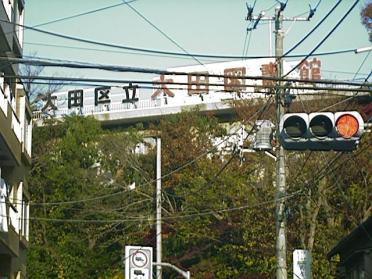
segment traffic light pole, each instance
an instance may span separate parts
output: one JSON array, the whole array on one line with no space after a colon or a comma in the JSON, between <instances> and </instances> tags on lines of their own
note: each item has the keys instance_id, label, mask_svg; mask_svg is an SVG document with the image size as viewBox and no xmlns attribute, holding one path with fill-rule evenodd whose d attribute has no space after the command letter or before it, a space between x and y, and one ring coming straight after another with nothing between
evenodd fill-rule
<instances>
[{"instance_id":1,"label":"traffic light pole","mask_svg":"<svg viewBox=\"0 0 372 279\"><path fill-rule=\"evenodd\" d=\"M157 136L156 141L156 147L157 151L156 162L156 259L157 263L161 263L162 261L162 229L161 224L162 220L161 203L161 138ZM157 265L156 268L156 277L157 279L161 279L162 277L162 269L161 265Z\"/></svg>"},{"instance_id":2,"label":"traffic light pole","mask_svg":"<svg viewBox=\"0 0 372 279\"><path fill-rule=\"evenodd\" d=\"M275 196L276 208L276 259L277 257L276 276L277 279L287 279L286 249L286 227L285 204L284 198L286 194L285 158L283 146L280 144L276 151L276 192ZM283 65L282 61L283 49L283 40L284 34L282 26L283 24L283 16L280 9L276 7L275 12L275 51L277 70L277 76L280 80L283 73ZM277 117L276 126L276 136L278 140L280 118L283 116L284 109L282 105L281 98L282 89L281 88L281 81L278 81L275 91L276 119Z\"/></svg>"},{"instance_id":3,"label":"traffic light pole","mask_svg":"<svg viewBox=\"0 0 372 279\"><path fill-rule=\"evenodd\" d=\"M276 141L279 145L276 151L276 192L275 196L276 210L275 218L276 226L276 260L277 258L276 275L276 279L287 279L286 246L286 225L285 206L286 186L285 156L283 147L279 141L279 128L280 120L284 114L284 110L281 99L283 90L283 86L282 82L278 80L275 87L276 122ZM284 38L283 21L309 21L310 17L306 18L297 17L293 18L283 18L283 12L287 4L279 1L280 5L275 10L275 17L266 17L262 11L259 16L253 16L253 7L249 12L246 20L255 21L254 27L246 30L251 31L256 28L258 21L275 21L275 42L276 72L276 76L281 80L283 73L283 63L282 59L283 53L283 42Z\"/></svg>"}]
</instances>

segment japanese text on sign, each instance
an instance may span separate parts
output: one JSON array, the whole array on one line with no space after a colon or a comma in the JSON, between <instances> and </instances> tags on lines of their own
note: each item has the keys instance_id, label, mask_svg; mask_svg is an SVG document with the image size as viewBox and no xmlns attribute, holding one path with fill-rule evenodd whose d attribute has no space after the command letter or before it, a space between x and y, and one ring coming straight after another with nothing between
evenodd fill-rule
<instances>
[{"instance_id":1,"label":"japanese text on sign","mask_svg":"<svg viewBox=\"0 0 372 279\"><path fill-rule=\"evenodd\" d=\"M245 81L244 77L246 73L246 68L244 67L239 67L235 68L225 68L224 71L224 90L230 92L239 92L244 90Z\"/></svg>"},{"instance_id":2,"label":"japanese text on sign","mask_svg":"<svg viewBox=\"0 0 372 279\"><path fill-rule=\"evenodd\" d=\"M188 74L188 95L199 94L208 94L209 92L209 79L208 72L200 72L198 73L192 73Z\"/></svg>"},{"instance_id":3,"label":"japanese text on sign","mask_svg":"<svg viewBox=\"0 0 372 279\"><path fill-rule=\"evenodd\" d=\"M321 78L321 72L320 70L321 66L321 62L319 59L315 58L311 59L313 60L306 60L302 63L301 64L299 68L300 75L300 79L303 80L310 80L308 79L316 80L320 80Z\"/></svg>"},{"instance_id":4,"label":"japanese text on sign","mask_svg":"<svg viewBox=\"0 0 372 279\"><path fill-rule=\"evenodd\" d=\"M175 95L168 87L167 83L173 83L173 79L165 79L164 75L160 75L160 80L156 80L154 85L156 86L158 82L159 84L160 82L159 86L152 95L151 98L154 99L163 93L165 96L174 97Z\"/></svg>"},{"instance_id":5,"label":"japanese text on sign","mask_svg":"<svg viewBox=\"0 0 372 279\"><path fill-rule=\"evenodd\" d=\"M275 77L277 73L277 69L275 63L272 63L272 62L268 64L263 64L261 67L262 76L271 77ZM262 81L262 85L265 86L273 86L275 85L275 81L271 80L263 79Z\"/></svg>"}]
</instances>

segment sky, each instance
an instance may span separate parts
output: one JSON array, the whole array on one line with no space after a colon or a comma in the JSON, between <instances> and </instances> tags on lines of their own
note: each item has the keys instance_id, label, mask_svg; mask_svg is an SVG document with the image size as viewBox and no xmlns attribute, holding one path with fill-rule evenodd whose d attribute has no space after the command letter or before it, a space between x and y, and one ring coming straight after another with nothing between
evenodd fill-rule
<instances>
[{"instance_id":1,"label":"sky","mask_svg":"<svg viewBox=\"0 0 372 279\"><path fill-rule=\"evenodd\" d=\"M247 12L246 1L231 0L136 0L129 3L138 13L125 4L90 14L40 26L40 29L90 40L139 48L185 53L192 53L218 55L233 55L240 56L244 54L244 45L248 45L246 56L265 55L273 54L274 35L268 22L260 22L256 29L247 33L247 27L251 25L245 19ZM199 62L191 57L166 57L140 54L117 49L83 43L50 36L25 29L24 55L35 55L39 57L104 64L162 69L181 66L195 65ZM26 0L25 25L32 26L124 2L121 0ZM316 53L353 49L370 46L367 32L360 19L361 7L371 0L360 0L358 4L343 22L319 48ZM322 60L322 78L343 80L363 79L371 72L372 56L367 52L358 54L350 53L318 57ZM325 16L338 0L322 0L319 5L313 18L309 21L292 21L284 23L284 51L289 49L303 38ZM291 54L307 54L323 39L342 17L355 1L351 0L344 0L315 32ZM95 70L81 70L57 68L47 68L44 74L69 77L138 79L139 74L129 74L108 72ZM307 16L310 4L313 8L320 0L289 0L284 13L284 17ZM267 16L274 16L274 6L279 2L272 0L256 0L254 15L264 11ZM198 59L203 63L217 62L217 60ZM141 79L151 80L155 75L141 76ZM248 4L253 6L254 0L248 0ZM270 48L270 36L272 44Z\"/></svg>"}]
</instances>

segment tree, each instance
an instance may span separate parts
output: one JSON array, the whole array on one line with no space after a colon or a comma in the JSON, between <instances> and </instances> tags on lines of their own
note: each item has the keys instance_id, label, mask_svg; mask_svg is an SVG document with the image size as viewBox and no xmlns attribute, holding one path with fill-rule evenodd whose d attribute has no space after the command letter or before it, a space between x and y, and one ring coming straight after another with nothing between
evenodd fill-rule
<instances>
[{"instance_id":1,"label":"tree","mask_svg":"<svg viewBox=\"0 0 372 279\"><path fill-rule=\"evenodd\" d=\"M155 201L154 197L155 181L155 150L149 145L149 153L143 155L135 154L133 150L137 143L143 140L138 127L120 130L103 130L95 119L72 116L59 123L52 119L50 125L36 128L34 136L34 161L30 180L32 205L30 239L29 270L31 278L122 278L122 258L125 245L155 246ZM245 153L241 158L234 152L222 151L215 148L214 138L227 136L227 130L213 116L201 116L197 110L166 117L150 129L162 135L163 243L163 260L190 271L193 278L269 278L275 275L275 204L274 199L275 161L261 153ZM310 249L313 254L313 273L316 278L332 278L336 265L326 259L327 252L360 221L371 214L370 135L367 134L362 140L358 151L346 154L333 152L287 152L288 193L286 205L288 224L288 266L290 270L292 249ZM250 113L245 116L248 120L263 104L250 104ZM173 271L163 269L164 279L178 277ZM273 108L269 106L264 116L273 119ZM305 104L293 104L293 110L300 110ZM127 186L134 182L136 186L133 191ZM317 110L316 103L311 103L312 109ZM241 106L241 112L248 112ZM78 200L82 202L63 203ZM60 203L47 204L56 201Z\"/></svg>"},{"instance_id":2,"label":"tree","mask_svg":"<svg viewBox=\"0 0 372 279\"><path fill-rule=\"evenodd\" d=\"M26 93L30 101L31 107L33 110L41 109L40 101L47 101L51 94L61 89L66 83L61 81L56 83L55 81L48 81L44 84L37 84L37 77L42 74L45 68L44 66L28 64L21 64L20 71L21 75L25 77L22 80ZM29 55L32 57L36 57L36 53Z\"/></svg>"},{"instance_id":3,"label":"tree","mask_svg":"<svg viewBox=\"0 0 372 279\"><path fill-rule=\"evenodd\" d=\"M138 185L142 183L133 173L130 160L132 151L137 139L131 135L103 132L98 121L91 118L73 116L65 118L61 124L52 120L49 126L35 128L34 136L34 160L30 180L32 187L31 198L33 202L31 209L30 247L28 261L28 271L31 278L108 278L117 273L121 274L121 264L123 248L127 243L140 243L149 227L146 217L151 216L152 204L144 201L144 195L148 200L152 192L151 187L143 187L140 192L129 192L126 186L134 180ZM110 147L117 147L124 139L125 149L110 149ZM137 221L129 220L135 216L139 217L142 212L144 219ZM137 207L130 207L132 203L137 203ZM106 196L106 198L96 198L100 196Z\"/></svg>"},{"instance_id":4,"label":"tree","mask_svg":"<svg viewBox=\"0 0 372 279\"><path fill-rule=\"evenodd\" d=\"M361 11L360 15L361 15L362 24L364 25L367 30L369 37L370 42L372 42L372 2L368 1Z\"/></svg>"},{"instance_id":5,"label":"tree","mask_svg":"<svg viewBox=\"0 0 372 279\"><path fill-rule=\"evenodd\" d=\"M163 180L165 206L164 226L165 230L164 241L164 260L190 270L194 278L257 278L269 276L275 268L275 253L274 244L271 240L273 236L274 219L267 216L268 211L274 213L274 202L267 203L267 193L273 194L272 182L273 164L270 159L258 154L247 155L243 164L236 158L227 164L231 154L218 152L213 147L213 137L226 135L226 130L221 128L214 117L200 116L196 113L191 112L173 116L162 121L160 127L162 138L163 162L163 173L171 172L189 162L194 162ZM165 271L165 278L173 278L169 272ZM209 150L209 155L199 156Z\"/></svg>"}]
</instances>

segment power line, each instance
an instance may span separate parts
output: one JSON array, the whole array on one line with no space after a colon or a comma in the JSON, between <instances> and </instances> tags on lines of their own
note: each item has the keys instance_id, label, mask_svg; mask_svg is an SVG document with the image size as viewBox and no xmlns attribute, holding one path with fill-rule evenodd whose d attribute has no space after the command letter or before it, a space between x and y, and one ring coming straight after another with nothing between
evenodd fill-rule
<instances>
[{"instance_id":1,"label":"power line","mask_svg":"<svg viewBox=\"0 0 372 279\"><path fill-rule=\"evenodd\" d=\"M229 159L220 169L213 178L217 178L228 166L233 160L234 159L236 154L235 151L234 149ZM256 115L259 111L259 114L256 120L261 119L261 118L263 114L270 104L271 104L272 97L271 95L263 107L253 115ZM250 130L247 134L244 140L245 142L254 130L256 128L253 124ZM246 120L247 122L254 117L249 118L251 119Z\"/></svg>"},{"instance_id":2,"label":"power line","mask_svg":"<svg viewBox=\"0 0 372 279\"><path fill-rule=\"evenodd\" d=\"M185 86L198 84L194 82L178 82L146 80L136 80L108 79L86 78L63 77L47 76L34 76L4 75L5 78L31 79L39 80L56 81L86 82L89 83L99 83L130 84L128 83L137 84L143 84L162 85L181 85ZM316 82L314 82L312 86L291 86L290 89L311 90L325 90L349 92L370 92L369 84L359 86L364 86L364 88L360 88L330 87L321 87L315 86ZM255 88L260 87L260 85L252 84L246 84L242 85L236 85L236 87L247 88ZM209 86L220 87L224 87L225 85L221 83L208 83ZM264 89L272 89L276 86L271 86L268 85L261 88ZM329 84L336 85L346 85L343 83L334 82ZM260 93L264 93L269 95L274 93L258 91ZM288 89L288 86L281 86L277 88ZM259 78L254 78L258 80L262 79L266 79L266 77ZM359 85L349 85L352 86L357 86Z\"/></svg>"},{"instance_id":3,"label":"power line","mask_svg":"<svg viewBox=\"0 0 372 279\"><path fill-rule=\"evenodd\" d=\"M189 53L189 52L173 39L159 28L154 24L147 18L125 0L122 0L125 4L139 16L149 24L166 38L170 41L180 49L186 54L191 57L197 62L201 65L203 65L203 63L194 56Z\"/></svg>"},{"instance_id":4,"label":"power line","mask_svg":"<svg viewBox=\"0 0 372 279\"><path fill-rule=\"evenodd\" d=\"M193 58L180 56L181 57L170 55L161 54L141 53L126 51L115 50L105 49L93 48L83 47L71 46L54 44L40 43L24 42L24 44L31 45L50 47L59 48L71 49L87 51L103 52L108 53L126 54L142 56L159 57L164 58L162 57L166 57L172 59L178 59L189 60ZM221 60L219 60L213 59L203 58L203 60L208 61L217 62ZM354 50L350 50L349 53L354 52ZM24 56L22 57L26 57L28 56Z\"/></svg>"},{"instance_id":5,"label":"power line","mask_svg":"<svg viewBox=\"0 0 372 279\"><path fill-rule=\"evenodd\" d=\"M357 76L367 60L371 52L372 51L368 51L366 55L361 64L355 73L354 77L353 78L354 81L356 77Z\"/></svg>"},{"instance_id":6,"label":"power line","mask_svg":"<svg viewBox=\"0 0 372 279\"><path fill-rule=\"evenodd\" d=\"M322 168L322 172L318 173L317 177L308 182L304 185L303 189L286 195L280 198L285 200L298 195L302 193L309 186L318 181L328 174L333 173L340 167L344 165L344 162L343 162L333 167L334 163L340 158L340 156L345 153L339 152L331 159L327 162L326 166ZM188 218L201 216L212 215L216 213L230 212L233 211L251 208L269 204L275 201L265 201L267 202L258 203L254 205L250 205L235 207L219 209L212 209L210 208L200 212L182 215L163 217L162 219L166 220L170 220ZM134 216L126 219L114 220L102 220L94 219L96 220L74 219L59 219L31 217L28 219L31 220L49 221L56 222L63 222L98 223L119 223L137 221L151 221L155 223L156 218L150 218ZM360 150L355 156L362 154ZM49 205L49 203L44 203L44 205ZM329 170L332 165L333 168ZM18 218L21 219L26 219L24 218ZM344 160L347 161L348 159Z\"/></svg>"},{"instance_id":7,"label":"power line","mask_svg":"<svg viewBox=\"0 0 372 279\"><path fill-rule=\"evenodd\" d=\"M42 43L34 42L24 42L24 44L35 45L49 47L62 48L89 51L105 52L126 54L147 56L160 57L164 57L176 59L186 59L188 60L193 58L189 57L185 57L182 53L181 56L177 57L179 55L173 55L150 53L145 53L129 52L112 50L104 49L92 48L72 46L67 46L63 45ZM204 54L192 54L197 57L204 58L203 60L220 61L215 59L235 59L239 60L244 59L251 59L272 58L276 58L275 56L269 55L264 55L244 56L244 54L241 56L224 56ZM355 49L344 49L346 50L331 51L327 52L315 53L310 56L321 56L336 55L350 53L355 53ZM287 55L286 58L299 58L304 56L307 54L297 54L293 55Z\"/></svg>"},{"instance_id":8,"label":"power line","mask_svg":"<svg viewBox=\"0 0 372 279\"><path fill-rule=\"evenodd\" d=\"M353 75L360 76L365 76L369 75L367 73L363 73L347 71L342 71L332 70L328 70L322 69L322 72L336 73L343 74ZM355 80L357 78L355 77L351 80Z\"/></svg>"},{"instance_id":9,"label":"power line","mask_svg":"<svg viewBox=\"0 0 372 279\"><path fill-rule=\"evenodd\" d=\"M74 82L70 82L63 85L66 86L87 86L87 87L83 89L89 89L97 87L101 87L103 86L117 88L121 88L124 86L115 85L104 83L99 83L101 84L95 83ZM45 82L31 81L27 83L42 85L60 85L60 82ZM159 89L159 86L154 85L154 86L139 85L138 88L141 89L148 89L155 90ZM255 94L270 95L266 92L259 92L243 91L239 91L239 93L246 94L253 93ZM186 87L177 87L167 86L167 89L171 90L180 91L184 91ZM214 92L216 92L235 93L230 90L227 90L221 89L217 91ZM245 87L250 87L254 88L256 86L252 85L248 86L248 85ZM22 84L21 82L18 83Z\"/></svg>"},{"instance_id":10,"label":"power line","mask_svg":"<svg viewBox=\"0 0 372 279\"><path fill-rule=\"evenodd\" d=\"M86 86L82 89L88 89L105 86L115 88L123 88L119 85L114 85L106 83L97 83L75 82L69 82L63 85L68 86ZM328 95L343 97L348 95L339 93L325 92L320 92L316 93L312 92L305 92L300 95L309 96L313 96L320 95L324 96L325 94ZM243 90L238 93L245 94L250 94L252 93L257 94L261 94L264 96L271 95L271 93L263 91L247 91ZM46 82L30 81L29 83L33 84L44 85L60 85L60 82L57 81L53 82ZM139 85L138 88L154 90L159 89L159 86L154 85L154 86ZM169 90L184 91L185 87L166 86ZM219 92L232 93L232 90L227 90L221 89L214 92ZM255 85L246 85L246 87L255 88ZM354 90L342 90L349 92ZM314 90L314 88L308 89L306 90ZM349 98L354 98L353 96ZM348 100L344 100L343 102ZM18 83L22 84L21 82ZM303 89L303 87L300 88ZM356 90L357 91L360 89Z\"/></svg>"},{"instance_id":11,"label":"power line","mask_svg":"<svg viewBox=\"0 0 372 279\"><path fill-rule=\"evenodd\" d=\"M11 62L41 66L62 67L73 68L94 69L98 69L110 71L125 72L132 72L150 74L185 76L193 74L189 72L167 71L158 69L122 66L98 64L77 62L76 61L60 60L50 59L46 60L40 59L28 59L4 57L0 57L0 60ZM304 80L296 78L292 78L288 79L265 76L235 76L233 77L228 75L214 74L202 74L205 76L217 78L242 79L249 80L256 80L285 81L305 83L316 84L325 84L340 85L357 86L370 85L367 83L359 83L347 81L321 80ZM55 77L37 76L6 76L9 77L16 77L26 79L37 79L62 80L81 81L85 79L81 78ZM245 85L241 85L243 88Z\"/></svg>"},{"instance_id":12,"label":"power line","mask_svg":"<svg viewBox=\"0 0 372 279\"><path fill-rule=\"evenodd\" d=\"M180 56L186 56L214 58L232 58L235 56L227 56L223 57L221 56L205 55L189 54L173 52L155 50L140 48L126 46L107 43L86 39L76 37L57 33L44 30L37 28L16 23L10 22L9 21L0 19L0 21L27 29L31 30L48 35L65 39L70 40L76 41L89 44L98 45L108 47L121 49L139 52L150 53L169 55Z\"/></svg>"},{"instance_id":13,"label":"power line","mask_svg":"<svg viewBox=\"0 0 372 279\"><path fill-rule=\"evenodd\" d=\"M76 18L87 15L95 13L113 8L123 5L127 3L119 3L117 4L111 5L96 9L69 16L57 19L34 25L31 27L39 27L52 24L55 23L71 19ZM13 31L12 31L5 33L6 35L9 34L14 33L17 31L15 30ZM137 1L139 0L128 0L127 4L128 3Z\"/></svg>"},{"instance_id":14,"label":"power line","mask_svg":"<svg viewBox=\"0 0 372 279\"><path fill-rule=\"evenodd\" d=\"M107 79L83 78L62 77L44 76L11 76L5 75L4 78L33 79L53 81L65 81L95 83L101 83L130 84L141 84L164 85L185 85L185 86L198 84L193 82L163 82L159 81L137 80L129 80ZM291 89L310 90L327 90L345 92L365 92L370 93L371 90L368 88L353 88L331 87L302 86L292 86ZM240 85L235 87L248 88L257 88L257 85L251 84L246 84L244 85ZM208 86L223 87L225 84L217 83L209 83ZM275 94L268 92L258 91L258 93L265 93L266 95L270 95ZM265 89L274 89L276 86L265 86ZM288 86L280 86L275 88L288 89Z\"/></svg>"},{"instance_id":15,"label":"power line","mask_svg":"<svg viewBox=\"0 0 372 279\"><path fill-rule=\"evenodd\" d=\"M249 48L251 40L252 34L253 32L252 31L248 31L249 33L249 35L245 51L243 56L246 56L248 53Z\"/></svg>"},{"instance_id":16,"label":"power line","mask_svg":"<svg viewBox=\"0 0 372 279\"><path fill-rule=\"evenodd\" d=\"M125 221L140 220L152 220L148 218L143 218L131 217L130 219L122 220L89 220L81 219L83 220L69 219L59 219L37 218L30 218L30 220L34 219L35 220L47 221L64 222L69 222L92 223L117 222L121 223ZM210 211L204 212L200 212L193 214L182 215L173 217L169 217L165 219L170 219L187 218L197 216L208 215L213 214L217 212L227 212L247 208L249 208L245 206L241 207L236 207L225 209L217 210L207 209ZM338 168L344 164L340 163L337 167L335 167L329 172L327 172L329 167L335 162L342 153L338 153L333 159L328 162L326 167L322 168L322 173L332 173ZM319 173L317 178L313 179L313 181L317 181L322 178L326 174ZM303 190L291 194L286 196L288 197L296 195L302 192ZM313 182L308 182L307 185L311 185L309 184ZM356 154L361 154L361 151ZM44 203L45 205L50 203ZM262 203L258 205L265 204ZM306 165L307 159L305 163Z\"/></svg>"},{"instance_id":17,"label":"power line","mask_svg":"<svg viewBox=\"0 0 372 279\"><path fill-rule=\"evenodd\" d=\"M313 184L316 183L327 175L334 174L336 170L343 166L347 163L349 162L349 158L347 158L337 165L336 164L331 168L330 168L341 156L345 154L344 152L338 152L333 158L329 159L327 165L321 169L321 171L316 178L304 185L304 188L307 188ZM358 150L358 152L353 155L354 159L361 154L363 154L363 152L369 148L369 144L362 149ZM323 190L328 190L332 189L335 185L334 184ZM337 180L335 184L339 184Z\"/></svg>"},{"instance_id":18,"label":"power line","mask_svg":"<svg viewBox=\"0 0 372 279\"><path fill-rule=\"evenodd\" d=\"M344 15L337 23L327 35L319 42L311 52L307 55L294 67L288 72L284 75L281 77L285 77L287 76L295 70L299 66L305 61L327 40L330 36L339 26L351 12L357 4L359 1L360 0L356 0L354 3Z\"/></svg>"},{"instance_id":19,"label":"power line","mask_svg":"<svg viewBox=\"0 0 372 279\"><path fill-rule=\"evenodd\" d=\"M248 42L250 41L251 31L248 31L247 29L244 41L243 49L242 54L242 56L245 56L246 54L247 44L248 34L249 32L249 38Z\"/></svg>"},{"instance_id":20,"label":"power line","mask_svg":"<svg viewBox=\"0 0 372 279\"><path fill-rule=\"evenodd\" d=\"M215 151L217 147L227 141L231 136L235 135L236 131L235 131L218 143L213 146L213 147L202 153L196 157L192 160L186 163L172 171L164 175L159 179L162 179L168 177L181 170L191 165L206 155L210 153ZM119 191L114 193L96 197L79 200L72 201L52 202L40 203L36 203L30 202L31 205L52 205L69 204L80 203L84 202L97 200L106 198L118 195L128 191L129 190L125 190L123 191ZM154 179L150 181L143 184L142 186L146 185L150 185L158 180Z\"/></svg>"},{"instance_id":21,"label":"power line","mask_svg":"<svg viewBox=\"0 0 372 279\"><path fill-rule=\"evenodd\" d=\"M33 27L39 27L67 20L83 16L99 12L101 11L110 9L127 4L137 1L139 0L129 0L126 2L123 0L123 2L121 3L116 4L96 9L81 13L70 16L65 17L58 19L53 20L46 22L34 25Z\"/></svg>"},{"instance_id":22,"label":"power line","mask_svg":"<svg viewBox=\"0 0 372 279\"><path fill-rule=\"evenodd\" d=\"M353 94L354 95L350 97L340 101L321 110L323 111L335 106L336 106L342 103L347 102L356 98L360 92L361 91L355 90L357 91ZM368 76L365 78L364 83L365 84L367 84L368 79L369 79L372 74L372 70L371 70ZM370 89L371 85L368 85L369 91ZM347 107L346 105L345 110Z\"/></svg>"},{"instance_id":23,"label":"power line","mask_svg":"<svg viewBox=\"0 0 372 279\"><path fill-rule=\"evenodd\" d=\"M47 76L33 76L11 75L4 75L5 78L30 79L34 80L61 81L68 82L66 81L76 82L99 83L130 84L128 83L137 84L167 85L193 85L198 84L193 82L175 82L163 81L134 80L108 79L86 78L63 77ZM339 82L309 81L305 81L312 84L312 86L291 86L291 89L312 90L325 90L349 92L370 92L370 89L368 88L369 84L363 85L344 82ZM355 88L333 87L321 87L315 86L316 83L324 83L334 85L364 86L367 88ZM268 77L249 77L245 76L241 78L249 79L266 80L264 79L273 80ZM249 84L245 84L243 85L236 85L236 87L246 88L247 87L251 87L255 88L259 85ZM275 88L288 89L288 86L283 86L277 87L273 86L265 86L265 89L273 89ZM223 87L225 84L217 83L209 83L208 86ZM304 82L300 80L291 79L293 80L286 79L286 81L291 81ZM208 75L211 77L217 76L219 75ZM265 94L272 94L274 93L265 92Z\"/></svg>"},{"instance_id":24,"label":"power line","mask_svg":"<svg viewBox=\"0 0 372 279\"><path fill-rule=\"evenodd\" d=\"M49 218L35 217L23 218L21 217L17 219L24 220L33 220L44 221L59 222L82 223L119 223L130 222L147 221L155 224L157 218L153 218L138 216L134 216L124 219L110 220L104 219L106 220L98 219L63 219ZM225 208L219 209L213 209L209 208L204 211L200 211L196 213L172 216L162 217L163 220L168 220L185 219L195 217L205 216L212 215L219 213L229 212L243 210L251 208L259 207L270 204L275 202L272 200L269 201L236 207ZM282 197L283 200L292 198L300 194L304 190L300 190ZM0 217L5 217L7 216L0 215Z\"/></svg>"},{"instance_id":25,"label":"power line","mask_svg":"<svg viewBox=\"0 0 372 279\"><path fill-rule=\"evenodd\" d=\"M274 7L278 4L276 3L274 3L274 4L267 8L263 10L263 11L267 12L274 8L276 8Z\"/></svg>"},{"instance_id":26,"label":"power line","mask_svg":"<svg viewBox=\"0 0 372 279\"><path fill-rule=\"evenodd\" d=\"M214 145L213 147L202 153L192 160L186 163L172 171L162 176L160 179L162 179L172 175L177 172L187 167L206 155L216 150L216 148L225 142L231 137L236 134L236 130L229 135L221 141ZM114 193L101 196L74 201L57 202L37 203L31 203L30 201L30 204L35 205L50 205L71 204L78 203L103 199L118 195L128 191L129 190L125 190L123 191L119 191ZM143 184L143 186L147 185L151 185L153 183L157 181L157 179L154 179L150 181ZM261 113L263 112L267 105L266 103L262 110L260 109L254 114L252 115L250 119L254 117L257 113L261 111Z\"/></svg>"},{"instance_id":27,"label":"power line","mask_svg":"<svg viewBox=\"0 0 372 279\"><path fill-rule=\"evenodd\" d=\"M15 23L11 23L5 20L0 19L0 22L6 22L4 23L15 25L41 33L56 37L80 42L90 44L108 47L138 52L164 55L190 57L190 55L197 57L203 58L222 59L239 59L237 60L246 59L273 58L276 56L262 56L264 55L256 56L250 56L246 57L242 56L226 55L220 55L200 54L190 53L189 55L184 53L166 51L149 49L140 48L132 47L121 45L113 44L86 39L76 37L57 33L40 29L33 27L19 24ZM334 52L330 52L316 55L324 55L337 54L349 52L354 52L355 48L351 50L346 50ZM291 55L290 57L301 57L304 55ZM312 53L309 57L313 55Z\"/></svg>"},{"instance_id":28,"label":"power line","mask_svg":"<svg viewBox=\"0 0 372 279\"><path fill-rule=\"evenodd\" d=\"M333 173L339 168L344 165L344 163L348 161L347 159L334 167L334 163L339 159L343 152L338 152L335 156L328 161L325 167L323 167L321 172L318 173L317 177L313 178L312 181L307 182L304 186L302 190L296 191L289 194L280 198L285 199L293 197L301 193L309 186L318 181L328 174ZM212 215L218 212L226 212L244 209L252 207L262 206L261 205L273 203L275 201L268 201L254 205L249 205L245 206L235 207L224 209L206 209L206 211L196 213L162 218L165 219L174 219L194 217L206 215ZM88 220L80 219L82 220L72 219L60 219L38 218L29 218L29 220L38 220L62 222L64 221L69 222L90 222L103 223L107 222L120 223L126 222L143 220L144 221L156 221L156 218L152 218L140 217L134 216L127 219L119 220ZM354 157L358 156L363 153L361 149L360 151L355 154ZM50 203L40 203L36 205L50 205ZM332 165L333 169L329 169ZM26 218L18 218L24 220ZM6 217L5 215L0 217Z\"/></svg>"},{"instance_id":29,"label":"power line","mask_svg":"<svg viewBox=\"0 0 372 279\"><path fill-rule=\"evenodd\" d=\"M337 7L342 1L343 0L338 0L338 1L331 9L322 19L311 31L307 34L296 44L286 52L284 53L282 57L285 57L294 50L306 40L315 30L319 28L319 27L329 16Z\"/></svg>"}]
</instances>

